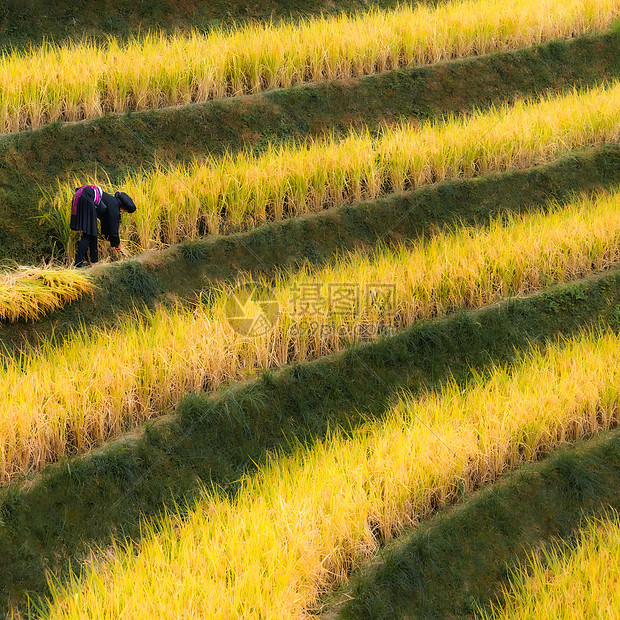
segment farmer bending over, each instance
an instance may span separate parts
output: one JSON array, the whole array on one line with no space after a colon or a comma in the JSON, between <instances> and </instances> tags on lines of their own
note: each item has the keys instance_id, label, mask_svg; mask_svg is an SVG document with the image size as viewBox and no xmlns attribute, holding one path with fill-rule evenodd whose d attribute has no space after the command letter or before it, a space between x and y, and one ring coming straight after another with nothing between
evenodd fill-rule
<instances>
[{"instance_id":1,"label":"farmer bending over","mask_svg":"<svg viewBox=\"0 0 620 620\"><path fill-rule=\"evenodd\" d=\"M123 212L130 213L135 212L136 207L133 201L126 193L117 191L113 196L105 192L102 193L102 202L105 207L100 214L98 209L98 216L101 222L101 232L103 237L110 242L112 249L122 251L120 242L119 229Z\"/></svg>"},{"instance_id":2,"label":"farmer bending over","mask_svg":"<svg viewBox=\"0 0 620 620\"><path fill-rule=\"evenodd\" d=\"M113 196L103 191L97 186L84 186L77 189L73 196L70 226L72 230L82 231L82 237L78 245L75 261L75 267L81 267L88 251L92 267L98 263L97 231L97 219L101 220L101 228L102 236L109 241L113 249L121 252L119 229L122 211L133 213L136 208L134 203L128 195L122 192L118 192Z\"/></svg>"}]
</instances>

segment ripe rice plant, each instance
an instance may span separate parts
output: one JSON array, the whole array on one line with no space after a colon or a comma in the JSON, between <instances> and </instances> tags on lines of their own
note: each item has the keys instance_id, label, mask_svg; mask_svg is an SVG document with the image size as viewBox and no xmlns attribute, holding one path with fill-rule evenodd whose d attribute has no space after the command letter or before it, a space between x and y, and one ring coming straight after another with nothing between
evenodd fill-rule
<instances>
[{"instance_id":1,"label":"ripe rice plant","mask_svg":"<svg viewBox=\"0 0 620 620\"><path fill-rule=\"evenodd\" d=\"M0 275L0 321L7 321L14 322L19 320L34 321L46 314L65 305L71 301L78 299L85 293L93 291L93 284L88 278L72 270L22 268L5 274Z\"/></svg>"},{"instance_id":2,"label":"ripe rice plant","mask_svg":"<svg viewBox=\"0 0 620 620\"><path fill-rule=\"evenodd\" d=\"M249 617L302 618L320 595L341 583L379 548L378 540L389 540L407 526L415 526L421 518L526 461L530 461L568 441L617 426L620 419L620 337L613 333L590 333L550 347L545 353L535 349L521 356L511 368L495 367L487 377L476 376L466 388L452 381L439 393L432 392L417 398L407 393L382 417L348 432L335 431L327 438L271 458L255 475L245 475L233 500L208 490L184 518L166 517L154 527L145 526L139 547L109 549L87 568L83 577L66 586L52 585L52 603L42 616L47 618L112 617L120 613L132 618L171 618L186 617L235 618Z\"/></svg>"},{"instance_id":3,"label":"ripe rice plant","mask_svg":"<svg viewBox=\"0 0 620 620\"><path fill-rule=\"evenodd\" d=\"M352 133L342 141L333 137L295 146L271 146L259 156L246 153L132 174L119 183L135 199L139 207L133 216L124 220L122 236L138 251L173 243L203 234L235 230L274 219L303 214L346 203L379 197L389 192L406 190L446 179L475 176L495 171L519 169L550 160L567 151L618 140L620 136L620 82L606 87L599 87L534 101L524 100L489 111L478 111L467 117L452 116L446 120L429 122L420 127L409 125L385 127L381 135L374 137L368 133ZM73 188L82 184L84 179L75 178L60 184L54 197L45 197L43 210L56 214L55 220L66 222Z\"/></svg>"},{"instance_id":4,"label":"ripe rice plant","mask_svg":"<svg viewBox=\"0 0 620 620\"><path fill-rule=\"evenodd\" d=\"M507 0L464 0L431 7L420 5L388 11L375 10L354 16L324 17L295 24L271 25L252 24L204 35L194 31L190 36L150 34L122 45L111 38L104 47L89 41L76 44L54 45L49 43L25 53L14 51L0 56L0 132L11 132L59 120L71 121L97 117L105 113L184 104L320 80L353 77L399 67L431 63L446 59L521 47L560 37L570 37L594 30L605 30L620 13L619 0L566 0L560 3L549 0L523 0L516 4Z\"/></svg>"},{"instance_id":5,"label":"ripe rice plant","mask_svg":"<svg viewBox=\"0 0 620 620\"><path fill-rule=\"evenodd\" d=\"M440 316L461 307L474 308L497 301L506 296L526 294L553 282L565 281L620 264L620 192L588 199L576 199L574 204L544 213L499 218L483 229L464 228L437 234L410 247L380 248L368 255L357 252L340 258L331 266L277 276L267 301L276 301L280 311L264 334L243 335L230 318L232 293L225 289L207 305L198 304L195 308L158 309L144 318L128 319L113 330L103 330L92 334L78 333L58 347L42 346L24 354L17 364L8 358L0 370L0 398L5 410L0 419L0 480L5 481L25 471L36 470L66 454L82 452L150 417L170 411L178 398L188 391L215 388L232 379L242 379L257 369L310 359L342 349L349 342L410 325L422 318ZM344 283L353 286L357 305L342 307L343 296L332 294ZM387 298L378 295L383 284L389 287ZM262 317L248 313L250 319Z\"/></svg>"},{"instance_id":6,"label":"ripe rice plant","mask_svg":"<svg viewBox=\"0 0 620 620\"><path fill-rule=\"evenodd\" d=\"M612 509L605 518L587 520L579 533L577 544L571 548L566 544L559 544L554 547L532 555L530 561L513 574L511 589L503 589L504 604L494 608L492 612L482 612L480 616L487 619L560 620L576 620L615 617L620 607L620 515Z\"/></svg>"}]
</instances>

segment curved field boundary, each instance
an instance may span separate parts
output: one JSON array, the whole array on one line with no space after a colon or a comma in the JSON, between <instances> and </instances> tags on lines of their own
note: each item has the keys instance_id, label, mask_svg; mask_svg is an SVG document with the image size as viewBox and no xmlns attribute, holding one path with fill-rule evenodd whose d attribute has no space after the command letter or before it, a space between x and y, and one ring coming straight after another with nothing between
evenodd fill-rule
<instances>
[{"instance_id":1,"label":"curved field boundary","mask_svg":"<svg viewBox=\"0 0 620 620\"><path fill-rule=\"evenodd\" d=\"M511 572L518 563L528 563L528 554L543 549L559 538L567 540L573 538L583 517L594 518L605 515L609 508L620 509L617 491L620 480L620 432L612 431L572 447L559 450L540 463L524 466L498 483L481 491L458 506L423 523L419 527L390 544L368 567L352 578L352 584L326 603L320 617L325 619L360 620L394 620L414 617L471 618L479 607L484 607L501 598Z\"/></svg>"},{"instance_id":2,"label":"curved field boundary","mask_svg":"<svg viewBox=\"0 0 620 620\"><path fill-rule=\"evenodd\" d=\"M541 345L561 335L567 336L598 322L617 324L620 301L620 271L568 286L558 287L541 294L422 324L374 344L355 347L349 352L269 373L260 380L216 396L197 396L185 399L175 419L87 455L47 468L43 475L0 492L0 512L4 524L0 531L0 548L6 561L0 564L0 596L4 606L11 591L14 605L24 601L24 592L47 593L46 570L51 570L63 580L79 567L90 544L109 545L111 537L141 537L140 521L145 516L157 517L164 506L176 512L183 501L197 495L202 484L214 484L225 493L235 493L241 473L251 471L275 449L285 448L296 439L312 443L339 425L351 429L373 418L380 418L398 392L406 388L414 392L442 385L451 375L462 382L474 371L481 373L492 364L512 363L517 350L526 350L532 340Z\"/></svg>"},{"instance_id":3,"label":"curved field boundary","mask_svg":"<svg viewBox=\"0 0 620 620\"><path fill-rule=\"evenodd\" d=\"M109 117L75 124L53 125L36 131L0 136L0 258L12 258L20 262L37 261L52 254L54 231L49 224L33 226L33 219L41 216L38 207L42 189L50 195L57 191L57 182L72 173L90 181L97 170L105 169L113 184L136 168L158 161L179 162L249 147L259 151L269 142L321 135L328 131L344 133L355 127L370 126L374 131L383 123L408 118L432 118L509 101L516 96L535 96L544 92L597 84L600 80L620 78L620 37L614 34L582 36L574 40L553 42L527 49L444 63L423 68L390 72L344 83L336 82L300 87L252 96L164 110Z\"/></svg>"},{"instance_id":4,"label":"curved field boundary","mask_svg":"<svg viewBox=\"0 0 620 620\"><path fill-rule=\"evenodd\" d=\"M616 0L522 0L517 4L508 0L456 0L434 6L401 7L392 11L371 11L354 16L323 17L292 25L249 25L230 31L167 37L149 34L120 46L113 39L105 46L83 43L57 47L49 43L26 53L6 53L0 57L0 131L9 132L36 127L59 120L74 121L114 113L192 103L331 79L346 79L401 67L429 64L443 60L523 47L557 38L568 38L591 31L606 30L620 14L620 2Z\"/></svg>"},{"instance_id":5,"label":"curved field boundary","mask_svg":"<svg viewBox=\"0 0 620 620\"><path fill-rule=\"evenodd\" d=\"M446 182L404 194L332 210L316 215L269 224L244 233L190 242L125 262L101 267L91 273L96 292L33 324L0 325L0 340L10 351L26 342L34 344L52 334L60 338L82 324L88 328L115 324L136 306L151 305L171 294L195 299L201 292L233 280L242 272L269 277L281 269L295 270L305 263L320 264L330 260L339 252L371 246L380 241L396 241L417 238L457 224L486 225L491 217L503 212L523 212L542 208L551 200L568 201L573 194L611 188L620 182L620 146L612 145L576 153L552 163L525 171L489 175L478 179Z\"/></svg>"}]
</instances>

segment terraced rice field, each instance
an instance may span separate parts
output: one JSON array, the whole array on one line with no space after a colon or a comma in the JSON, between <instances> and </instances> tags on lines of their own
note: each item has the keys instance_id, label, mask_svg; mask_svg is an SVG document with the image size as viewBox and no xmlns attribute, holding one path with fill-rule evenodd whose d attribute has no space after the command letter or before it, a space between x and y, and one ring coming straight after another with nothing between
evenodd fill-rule
<instances>
[{"instance_id":1,"label":"terraced rice field","mask_svg":"<svg viewBox=\"0 0 620 620\"><path fill-rule=\"evenodd\" d=\"M601 172L613 167L620 131L620 83L614 78L583 87L559 80L548 93L506 99L442 116L414 110L390 123L337 131L312 133L318 118L309 118L305 142L271 129L242 149L236 142L182 163L155 141L153 161L133 161L134 150L112 168L97 167L109 118L95 125L91 119L130 111L145 127L155 109L172 123L175 105L197 106L208 100L241 98L221 119L244 132L246 95L330 80L345 92L358 77L386 71L382 89L413 66L453 62L574 37L617 37L618 1L556 2L469 0L276 23L214 28L210 33L145 34L128 41L49 43L0 55L0 169L22 168L33 143L61 133L58 123L75 122L76 136L102 134L102 144L75 139L76 161L58 162L51 145L33 161L43 225L54 228L66 256L46 256L47 267L4 267L0 282L0 547L8 560L0 568L0 601L13 617L74 618L295 618L347 612L334 598L352 576L365 575L383 547L507 476L509 472L598 434L613 443L619 420L620 316L620 189ZM489 580L472 574L469 587L455 585L451 595L468 617L526 617L538 606L560 611L570 606L570 578L586 590L600 585L600 597L578 617L595 617L598 604L612 606L593 547L615 557L614 525L592 518L576 549L522 539L497 555L504 572ZM74 188L88 181L121 188L136 199L137 212L123 217L122 242L135 256L114 266L105 250L103 265L92 271L59 268L72 259L77 238L68 228L68 205ZM523 183L522 204L478 204L473 184L496 177L499 189L537 175L545 200ZM602 483L584 487L576 473L574 513L555 518L570 537L587 502L605 504ZM285 221L296 220L307 235L280 257L268 244ZM380 215L397 193L403 196L402 211L373 238L365 212ZM0 186L0 202L9 223L20 219L18 191L30 180ZM607 157L591 158L592 181L579 181L580 193L567 197L576 162L597 149ZM349 242L339 245L329 222L346 212ZM411 584L402 617L416 617L416 584ZM203 276L204 242L222 249ZM184 260L188 282L178 281L172 260ZM398 221L414 217L421 225L396 234ZM563 179L542 168L563 157ZM423 207L423 191L435 190L435 212ZM83 180L80 159L99 172ZM508 566L530 566L507 580ZM544 52L563 56L559 42ZM354 617L375 617L370 608Z\"/></svg>"},{"instance_id":2,"label":"terraced rice field","mask_svg":"<svg viewBox=\"0 0 620 620\"><path fill-rule=\"evenodd\" d=\"M220 500L206 491L204 500L183 520L167 519L160 532L147 534L138 553L117 549L111 561L96 565L81 583L55 594L55 604L46 617L65 618L114 615L119 610L136 617L190 617L199 613L209 617L297 617L326 589L339 582L375 550L377 537L390 538L406 524L416 523L434 505L443 505L464 485L465 491L496 479L505 470L576 437L615 425L618 414L617 369L620 349L617 335L591 334L551 349L545 354L533 352L510 370L497 368L487 377L478 379L466 389L449 383L441 394L429 394L417 400L405 394L386 415L385 422L366 425L347 438L338 432L311 448L298 447L294 456L277 456L257 475L246 478L235 501Z\"/></svg>"},{"instance_id":3,"label":"terraced rice field","mask_svg":"<svg viewBox=\"0 0 620 620\"><path fill-rule=\"evenodd\" d=\"M142 319L129 319L115 329L89 334L77 333L63 346L48 346L25 353L16 363L8 363L2 373L2 399L10 412L2 421L2 454L1 473L4 480L31 468L37 469L73 451L81 452L145 419L169 411L179 397L190 390L217 388L231 379L242 379L250 370L312 359L340 350L347 343L393 329L403 329L424 318L436 317L461 308L477 308L510 296L532 293L548 284L571 281L620 264L620 212L617 207L620 194L616 193L550 209L551 213L494 220L486 230L461 228L410 247L381 247L370 255L354 254L336 260L333 266L281 275L272 282L265 281L264 303L275 304L272 328L260 335L236 330L229 304L236 287L227 288L207 305L161 309ZM336 304L339 294L353 293ZM372 300L372 291L382 296ZM109 360L109 350L117 353Z\"/></svg>"},{"instance_id":4,"label":"terraced rice field","mask_svg":"<svg viewBox=\"0 0 620 620\"><path fill-rule=\"evenodd\" d=\"M520 47L554 38L567 37L608 27L620 12L620 5L614 0L571 1L562 3L526 1L517 6L504 0L470 0L429 8L423 5L389 12L370 12L359 16L317 19L296 25L268 26L253 25L235 30L180 37L146 36L119 47L112 39L107 46L86 43L64 46L45 45L28 53L5 54L0 65L0 125L6 132L39 126L59 119L71 121L99 116L107 112L119 112L190 103L215 98L289 86L310 81L358 76L394 68Z\"/></svg>"},{"instance_id":5,"label":"terraced rice field","mask_svg":"<svg viewBox=\"0 0 620 620\"><path fill-rule=\"evenodd\" d=\"M522 101L490 111L428 123L422 126L386 126L379 136L355 133L342 140L332 138L298 146L270 146L259 156L243 153L191 164L134 173L119 183L146 208L125 224L123 237L139 251L198 237L201 231L215 234L336 206L358 202L448 179L472 177L495 171L521 169L556 158L568 151L613 142L618 139L620 124L620 84L534 101ZM66 205L81 180L76 177L58 187L53 196L45 199L42 208L59 221L58 236L64 238L70 255L76 250L70 241Z\"/></svg>"}]
</instances>

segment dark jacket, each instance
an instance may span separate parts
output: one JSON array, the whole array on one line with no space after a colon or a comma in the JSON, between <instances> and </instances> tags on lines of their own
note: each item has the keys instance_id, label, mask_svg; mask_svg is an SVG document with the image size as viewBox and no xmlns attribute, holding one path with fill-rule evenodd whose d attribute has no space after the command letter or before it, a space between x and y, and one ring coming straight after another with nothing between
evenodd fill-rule
<instances>
[{"instance_id":1,"label":"dark jacket","mask_svg":"<svg viewBox=\"0 0 620 620\"><path fill-rule=\"evenodd\" d=\"M101 233L103 237L109 241L112 247L116 247L120 245L119 229L121 220L121 203L116 197L106 192L102 192L102 197L101 201L105 208L98 210L98 214L101 224Z\"/></svg>"},{"instance_id":2,"label":"dark jacket","mask_svg":"<svg viewBox=\"0 0 620 620\"><path fill-rule=\"evenodd\" d=\"M96 207L94 202L95 198L94 190L90 187L85 187L80 197L77 202L77 208L76 213L71 215L70 222L70 229L80 231L91 236L97 237L97 227L98 207Z\"/></svg>"}]
</instances>

